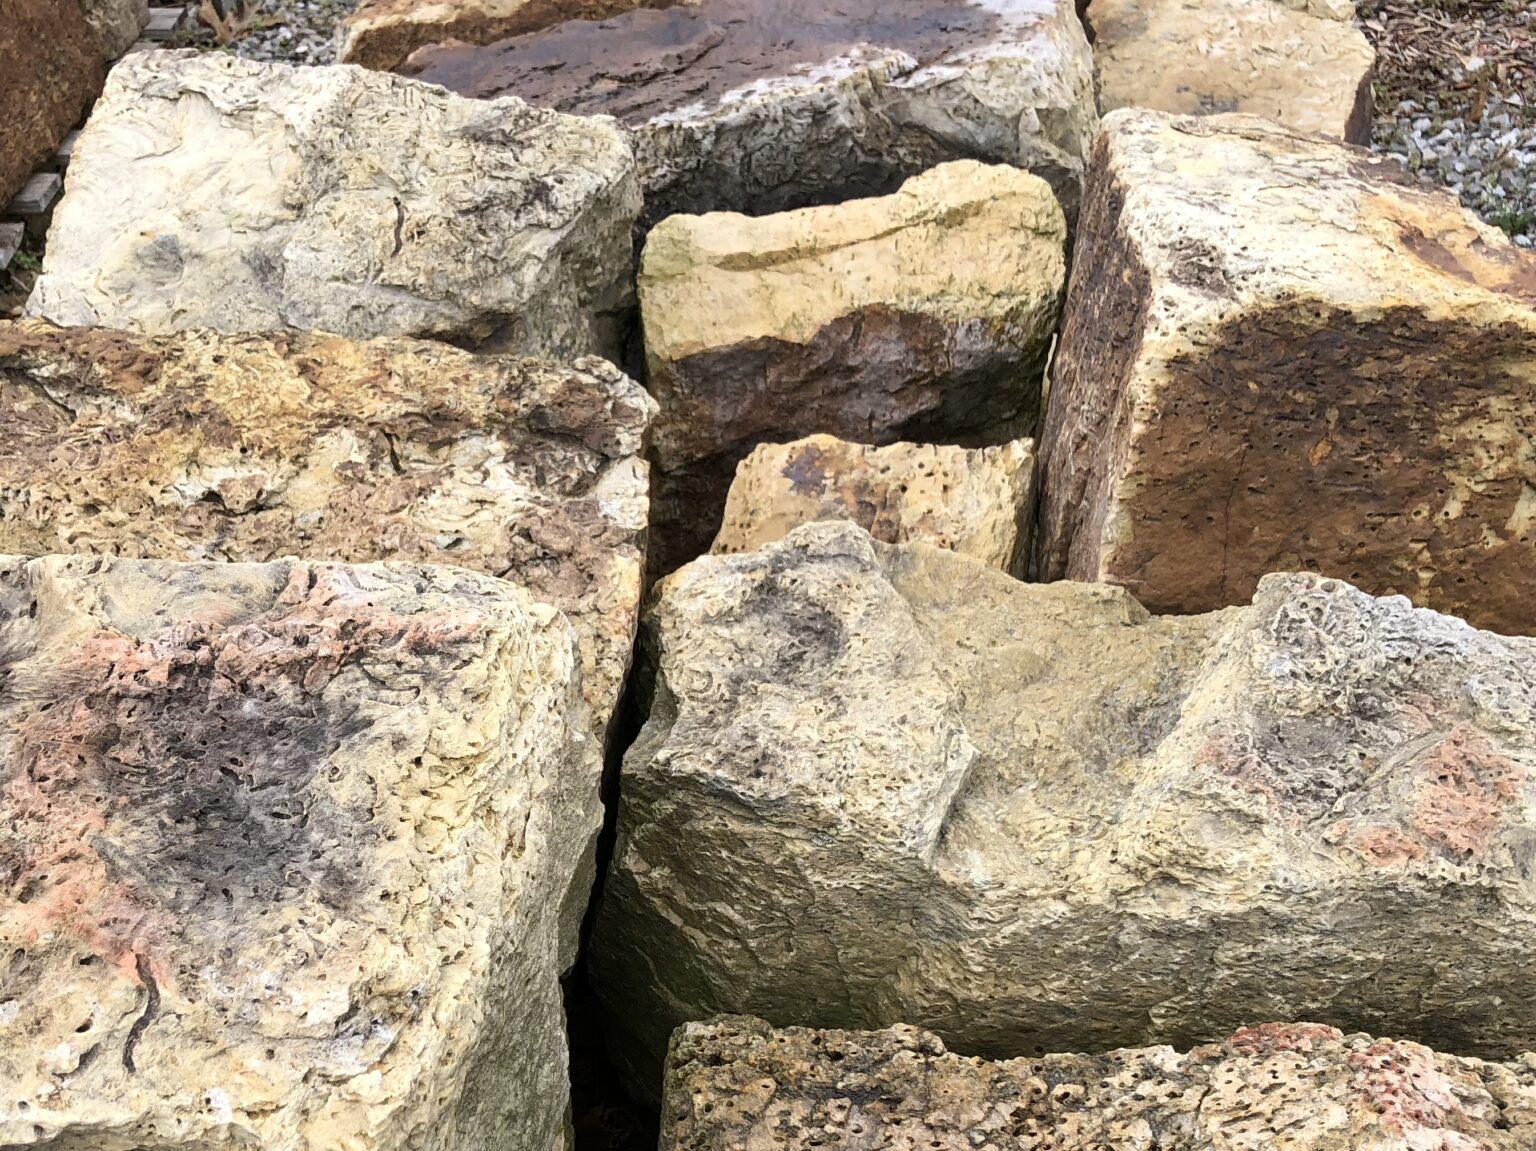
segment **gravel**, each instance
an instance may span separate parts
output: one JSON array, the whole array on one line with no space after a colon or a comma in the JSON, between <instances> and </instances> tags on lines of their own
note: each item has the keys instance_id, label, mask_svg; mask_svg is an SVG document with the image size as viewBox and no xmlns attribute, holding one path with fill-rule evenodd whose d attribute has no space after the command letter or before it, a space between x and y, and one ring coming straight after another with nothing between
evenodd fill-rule
<instances>
[{"instance_id":1,"label":"gravel","mask_svg":"<svg viewBox=\"0 0 1536 1151\"><path fill-rule=\"evenodd\" d=\"M357 0L268 0L255 22L229 45L215 45L211 35L190 12L184 22L186 28L175 37L174 46L227 52L246 59L301 65L325 65L334 63L337 49L336 30L342 19L354 9Z\"/></svg>"}]
</instances>

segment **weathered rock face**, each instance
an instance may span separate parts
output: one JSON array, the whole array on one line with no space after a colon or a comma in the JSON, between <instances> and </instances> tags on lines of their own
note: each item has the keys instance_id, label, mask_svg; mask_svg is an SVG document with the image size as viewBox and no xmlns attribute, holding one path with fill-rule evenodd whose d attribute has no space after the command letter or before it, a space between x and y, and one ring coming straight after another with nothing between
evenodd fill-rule
<instances>
[{"instance_id":1,"label":"weathered rock face","mask_svg":"<svg viewBox=\"0 0 1536 1151\"><path fill-rule=\"evenodd\" d=\"M51 157L63 138L90 107L103 82L104 64L94 33L79 0L0 0L0 105L6 112L0 119L0 210L7 204L41 163Z\"/></svg>"},{"instance_id":2,"label":"weathered rock face","mask_svg":"<svg viewBox=\"0 0 1536 1151\"><path fill-rule=\"evenodd\" d=\"M399 78L356 68L295 68L192 53L145 52L114 67L105 93L77 145L29 312L59 322L147 331L317 329L350 336L427 335L493 350L561 354L615 351L621 314L630 302L631 230L640 203L629 145L611 122L564 116L513 102L470 102Z\"/></svg>"},{"instance_id":3,"label":"weathered rock face","mask_svg":"<svg viewBox=\"0 0 1536 1151\"><path fill-rule=\"evenodd\" d=\"M1369 143L1373 102L1371 85L1374 51L1349 14L1310 11L1305 4L1263 0L1094 0L1086 13L1094 34L1094 54L1103 111L1134 106L1184 114L1239 112L1260 116L1297 130L1324 134L1362 144Z\"/></svg>"},{"instance_id":4,"label":"weathered rock face","mask_svg":"<svg viewBox=\"0 0 1536 1151\"><path fill-rule=\"evenodd\" d=\"M1042 441L1042 570L1047 578L1106 579L1126 585L1153 611L1194 612L1245 599L1266 570L1315 569L1507 632L1536 632L1536 462L1528 448L1536 423L1536 256L1523 254L1444 195L1389 182L1396 165L1245 117L1176 118L1125 110L1110 114L1096 151Z\"/></svg>"},{"instance_id":5,"label":"weathered rock face","mask_svg":"<svg viewBox=\"0 0 1536 1151\"><path fill-rule=\"evenodd\" d=\"M996 444L1032 430L1064 278L1065 221L1045 183L1015 169L958 161L914 178L891 196L758 218L729 214L668 217L649 234L643 254L639 288L650 390L660 403L655 442L657 561L665 572L709 547L736 464L757 445L821 432L880 445L901 440Z\"/></svg>"},{"instance_id":6,"label":"weathered rock face","mask_svg":"<svg viewBox=\"0 0 1536 1151\"><path fill-rule=\"evenodd\" d=\"M166 1148L252 1147L266 1151L557 1148L565 1099L558 912L577 866L600 770L568 623L503 580L442 566L174 563L93 556L0 561L0 806L8 833L0 849L0 947L9 960L0 1017L0 1141L9 1147Z\"/></svg>"},{"instance_id":7,"label":"weathered rock face","mask_svg":"<svg viewBox=\"0 0 1536 1151\"><path fill-rule=\"evenodd\" d=\"M985 1146L1014 1151L1103 1151L1108 1148L1282 1148L1286 1151L1526 1151L1536 1140L1536 1056L1503 1065L1439 1054L1418 1044L1351 1035L1313 1024L1268 1024L1241 1029L1222 1042L1181 1054L1163 1046L1098 1055L1064 1054L994 1063L949 1054L937 1036L905 1025L878 1032L774 1030L757 1019L726 1017L681 1028L674 1038L668 1067L662 1151L728 1151L744 1147L809 1148L906 1147L959 1151Z\"/></svg>"},{"instance_id":8,"label":"weathered rock face","mask_svg":"<svg viewBox=\"0 0 1536 1151\"><path fill-rule=\"evenodd\" d=\"M971 158L1023 166L1045 177L1074 211L1096 118L1091 52L1071 0L854 0L831 5L794 0L703 0L662 10L642 9L601 22L575 21L487 46L451 45L419 50L403 68L406 73L473 97L512 95L569 112L612 114L633 129L650 221L675 212L741 211L758 214L890 192L906 177L948 160Z\"/></svg>"},{"instance_id":9,"label":"weathered rock face","mask_svg":"<svg viewBox=\"0 0 1536 1151\"><path fill-rule=\"evenodd\" d=\"M1536 843L1536 640L1504 637L1308 574L1266 578L1251 606L1200 616L1149 617L1121 588L1068 583L1026 584L948 550L876 544L852 524L808 524L756 554L704 557L663 583L641 631L649 660L650 719L626 758L618 844L592 942L594 982L619 1021L615 1044L637 1089L655 1093L668 1034L681 1022L728 1010L821 1027L880 1027L902 1019L935 1030L957 1049L992 1057L1159 1042L1207 1043L1254 1019L1299 1019L1408 1037L1470 1054L1503 1057L1536 1046L1536 1004L1527 993L1536 947L1536 897L1530 878Z\"/></svg>"},{"instance_id":10,"label":"weathered rock face","mask_svg":"<svg viewBox=\"0 0 1536 1151\"><path fill-rule=\"evenodd\" d=\"M642 7L667 7L668 0L435 0L365 0L340 23L339 61L384 70L395 70L418 48L451 40L480 45L537 31L571 20L602 20Z\"/></svg>"},{"instance_id":11,"label":"weathered rock face","mask_svg":"<svg viewBox=\"0 0 1536 1151\"><path fill-rule=\"evenodd\" d=\"M100 52L105 60L113 60L123 55L137 39L148 23L149 15L148 0L83 0L83 6L87 20L96 36Z\"/></svg>"},{"instance_id":12,"label":"weathered rock face","mask_svg":"<svg viewBox=\"0 0 1536 1151\"><path fill-rule=\"evenodd\" d=\"M727 500L722 527L711 550L718 554L752 551L780 539L801 524L823 520L843 520L855 523L887 544L920 541L957 551L1023 578L1027 564L1028 523L1032 512L1034 445L1027 439L975 450L943 445L900 443L878 448L819 435L786 444L759 445L739 466Z\"/></svg>"},{"instance_id":13,"label":"weathered rock face","mask_svg":"<svg viewBox=\"0 0 1536 1151\"><path fill-rule=\"evenodd\" d=\"M230 336L202 332L153 337L31 323L0 326L0 422L9 430L0 444L0 554L107 553L149 558L264 562L288 556L356 562L391 559L448 564L508 577L569 616L580 640L586 694L599 731L606 729L627 672L639 606L647 524L648 468L642 458L654 403L638 385L595 356L567 366L510 357L472 355L438 344L394 338L363 342L306 333Z\"/></svg>"}]
</instances>

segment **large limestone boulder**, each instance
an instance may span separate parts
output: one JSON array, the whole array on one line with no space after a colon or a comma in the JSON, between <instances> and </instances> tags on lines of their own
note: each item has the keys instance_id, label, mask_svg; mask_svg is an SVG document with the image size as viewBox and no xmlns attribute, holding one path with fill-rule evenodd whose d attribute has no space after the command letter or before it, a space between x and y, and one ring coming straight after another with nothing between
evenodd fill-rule
<instances>
[{"instance_id":1,"label":"large limestone boulder","mask_svg":"<svg viewBox=\"0 0 1536 1151\"><path fill-rule=\"evenodd\" d=\"M1047 578L1104 579L1123 584L1153 611L1195 612L1246 600L1267 570L1306 569L1344 578L1376 594L1398 593L1496 631L1536 632L1536 458L1529 449L1536 408L1536 259L1460 208L1450 195L1394 182L1395 164L1246 117L1183 118L1122 110L1107 116L1094 161L1042 439L1041 568Z\"/></svg>"},{"instance_id":2,"label":"large limestone boulder","mask_svg":"<svg viewBox=\"0 0 1536 1151\"><path fill-rule=\"evenodd\" d=\"M877 448L817 434L791 443L759 445L738 467L728 495L722 526L711 550L717 554L752 551L780 539L801 524L831 519L854 522L882 542L901 543L918 540L960 552L1023 578L1027 564L1028 524L1033 511L1034 444L1029 438L994 447L967 449L947 445L899 443Z\"/></svg>"},{"instance_id":3,"label":"large limestone boulder","mask_svg":"<svg viewBox=\"0 0 1536 1151\"><path fill-rule=\"evenodd\" d=\"M1092 32L1102 111L1134 106L1184 114L1240 112L1263 117L1299 131L1319 133L1361 144L1369 143L1373 102L1371 83L1375 52L1353 20L1353 4L1344 11L1314 10L1295 0L1094 0L1086 11Z\"/></svg>"},{"instance_id":4,"label":"large limestone boulder","mask_svg":"<svg viewBox=\"0 0 1536 1151\"><path fill-rule=\"evenodd\" d=\"M633 130L649 221L677 212L742 211L753 215L891 192L903 178L949 160L965 158L1020 165L1044 176L1073 211L1080 191L1083 164L1097 121L1090 50L1072 0L962 0L937 6L927 0L843 0L837 4L807 5L781 0L702 0L658 10L647 8L599 21L576 20L485 46L456 44L420 49L402 71L472 97L516 96L566 112L613 114Z\"/></svg>"},{"instance_id":5,"label":"large limestone boulder","mask_svg":"<svg viewBox=\"0 0 1536 1151\"><path fill-rule=\"evenodd\" d=\"M0 106L5 112L0 118L0 211L16 195L37 167L52 156L66 134L89 109L102 85L105 68L98 40L80 0L6 0L0 7Z\"/></svg>"},{"instance_id":6,"label":"large limestone boulder","mask_svg":"<svg viewBox=\"0 0 1536 1151\"><path fill-rule=\"evenodd\" d=\"M517 101L470 102L410 81L353 67L296 68L191 52L144 52L119 64L77 146L28 312L63 324L100 325L144 331L317 329L357 337L422 334L497 351L568 354L596 351L613 356L630 293L631 229L640 204L630 147L614 123L533 109Z\"/></svg>"},{"instance_id":7,"label":"large limestone boulder","mask_svg":"<svg viewBox=\"0 0 1536 1151\"><path fill-rule=\"evenodd\" d=\"M1065 220L1044 181L1015 169L966 161L942 166L910 180L892 196L755 218L729 213L668 217L649 234L643 253L639 287L649 387L661 405L655 436L657 560L664 572L708 548L736 465L757 445L821 432L879 445L904 440L996 445L1032 430L1064 280Z\"/></svg>"},{"instance_id":8,"label":"large limestone boulder","mask_svg":"<svg viewBox=\"0 0 1536 1151\"><path fill-rule=\"evenodd\" d=\"M1154 1148L1313 1151L1523 1151L1536 1144L1536 1056L1501 1064L1437 1053L1423 1046L1303 1023L1247 1026L1222 1041L1183 1054L1160 1046L1098 1055L1057 1054L998 1063L952 1055L932 1033L905 1026L874 1032L775 1030L755 1018L727 1017L682 1027L674 1037L667 1074L661 1151L735 1151L746 1146L794 1150L894 1147L963 1151L985 1146L1003 1151L1150 1151Z\"/></svg>"},{"instance_id":9,"label":"large limestone boulder","mask_svg":"<svg viewBox=\"0 0 1536 1151\"><path fill-rule=\"evenodd\" d=\"M416 48L451 40L471 44L483 44L544 29L571 20L603 20L640 7L667 7L669 0L364 0L340 22L338 60L375 69L396 70Z\"/></svg>"},{"instance_id":10,"label":"large limestone boulder","mask_svg":"<svg viewBox=\"0 0 1536 1151\"><path fill-rule=\"evenodd\" d=\"M703 557L662 583L642 628L650 718L625 759L618 842L592 940L592 973L615 1021L614 1044L636 1089L656 1093L668 1035L680 1023L728 1010L812 1026L874 1028L903 1020L932 1029L958 1050L991 1057L1218 1039L1251 1020L1304 1018L1499 1058L1536 1047L1536 1001L1528 994L1536 947L1536 744L1536 640L1482 633L1460 621L1309 574L1269 576L1250 605L1201 616L1150 616L1121 588L1070 583L1025 584L969 558L922 544L882 546L851 524L814 523L753 554Z\"/></svg>"},{"instance_id":11,"label":"large limestone boulder","mask_svg":"<svg viewBox=\"0 0 1536 1151\"><path fill-rule=\"evenodd\" d=\"M561 1147L566 1097L558 914L586 837L601 766L582 701L572 632L561 615L507 582L446 566L176 563L95 557L0 560L0 950L9 958L0 1018L0 1142L7 1147L295 1151L494 1151Z\"/></svg>"}]
</instances>

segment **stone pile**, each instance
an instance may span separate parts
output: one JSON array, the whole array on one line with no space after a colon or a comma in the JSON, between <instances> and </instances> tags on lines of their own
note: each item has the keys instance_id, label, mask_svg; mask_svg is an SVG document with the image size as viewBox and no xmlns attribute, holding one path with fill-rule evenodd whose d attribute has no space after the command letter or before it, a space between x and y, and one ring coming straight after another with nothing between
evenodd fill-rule
<instances>
[{"instance_id":1,"label":"stone pile","mask_svg":"<svg viewBox=\"0 0 1536 1151\"><path fill-rule=\"evenodd\" d=\"M1295 1151L1528 1151L1536 1130L1536 366L1536 259L1360 151L1369 63L1346 0L857 0L819 7L788 0L365 0L346 27L343 66L299 69L189 53L137 53L118 65L79 140L26 321L0 327L0 1145L117 1151L585 1151L591 1116L572 1122L561 992L594 994L617 1070L634 1096L662 1106L662 1148L1291 1148ZM62 119L136 16L91 0L36 67L78 69L77 88L21 78L22 116Z\"/></svg>"}]
</instances>

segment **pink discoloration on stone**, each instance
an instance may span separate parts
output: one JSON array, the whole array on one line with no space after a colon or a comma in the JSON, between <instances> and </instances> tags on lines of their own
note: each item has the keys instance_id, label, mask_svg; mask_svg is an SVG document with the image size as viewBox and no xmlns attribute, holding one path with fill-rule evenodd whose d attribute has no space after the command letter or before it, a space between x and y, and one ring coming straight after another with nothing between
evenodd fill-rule
<instances>
[{"instance_id":1,"label":"pink discoloration on stone","mask_svg":"<svg viewBox=\"0 0 1536 1151\"><path fill-rule=\"evenodd\" d=\"M1486 739L1466 727L1456 727L1424 761L1422 783L1416 788L1413 826L1424 841L1462 859L1482 853L1503 820L1506 808L1517 800L1526 775L1521 767L1492 748Z\"/></svg>"},{"instance_id":2,"label":"pink discoloration on stone","mask_svg":"<svg viewBox=\"0 0 1536 1151\"><path fill-rule=\"evenodd\" d=\"M1230 1054L1263 1057L1284 1052L1308 1052L1320 1045L1338 1043L1344 1035L1337 1028L1307 1023L1267 1023L1256 1026L1240 1028L1221 1045Z\"/></svg>"},{"instance_id":3,"label":"pink discoloration on stone","mask_svg":"<svg viewBox=\"0 0 1536 1151\"><path fill-rule=\"evenodd\" d=\"M1363 857L1371 863L1381 867L1397 866L1422 860L1426 854L1425 848L1399 827L1371 824L1359 829L1351 844Z\"/></svg>"},{"instance_id":4,"label":"pink discoloration on stone","mask_svg":"<svg viewBox=\"0 0 1536 1151\"><path fill-rule=\"evenodd\" d=\"M1446 1130L1449 1116L1462 1109L1450 1080L1437 1068L1429 1050L1416 1045L1383 1040L1349 1055L1349 1063L1355 1069L1354 1087L1380 1116L1387 1131L1405 1138L1405 1145L1415 1151L1478 1151L1484 1145L1452 1130Z\"/></svg>"}]
</instances>

